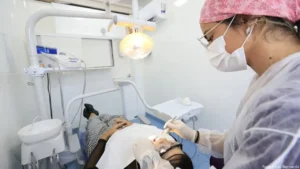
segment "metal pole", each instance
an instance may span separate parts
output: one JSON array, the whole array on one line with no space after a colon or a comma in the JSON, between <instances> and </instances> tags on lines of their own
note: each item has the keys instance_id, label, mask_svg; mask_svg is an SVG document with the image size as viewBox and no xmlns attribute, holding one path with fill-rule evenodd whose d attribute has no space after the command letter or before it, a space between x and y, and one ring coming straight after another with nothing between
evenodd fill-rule
<instances>
[{"instance_id":1,"label":"metal pole","mask_svg":"<svg viewBox=\"0 0 300 169\"><path fill-rule=\"evenodd\" d=\"M31 15L27 21L26 26L26 32L27 44L28 52L30 59L30 63L32 67L40 67L39 62L39 61L36 49L37 43L36 36L34 30L37 23L42 19L46 17L52 16L61 17L77 17L84 18L105 19L112 19L112 16L104 14L77 11L65 10L52 9L49 9L45 10L41 10ZM42 79L42 77L34 77L34 82L39 109L41 116L46 119L50 118L48 116L47 106L44 94Z\"/></svg>"}]
</instances>

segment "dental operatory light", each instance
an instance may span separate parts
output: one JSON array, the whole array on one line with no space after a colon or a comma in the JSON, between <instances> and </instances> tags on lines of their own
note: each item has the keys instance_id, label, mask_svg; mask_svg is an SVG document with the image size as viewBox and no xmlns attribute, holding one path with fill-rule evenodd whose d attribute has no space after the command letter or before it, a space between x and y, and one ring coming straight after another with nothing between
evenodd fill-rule
<instances>
[{"instance_id":1,"label":"dental operatory light","mask_svg":"<svg viewBox=\"0 0 300 169\"><path fill-rule=\"evenodd\" d=\"M175 6L180 7L187 3L189 1L187 0L176 0L174 3Z\"/></svg>"},{"instance_id":2,"label":"dental operatory light","mask_svg":"<svg viewBox=\"0 0 300 169\"><path fill-rule=\"evenodd\" d=\"M144 30L153 31L156 29L156 25L154 22L150 22L145 20L141 20L139 17L139 11L138 0L132 0L132 2L133 18L127 18L116 16L113 19L109 25L108 30L109 31L111 30L113 25L121 26L125 27L129 30L130 34L126 35L122 40L120 43L120 52L122 56L125 56L135 60L142 59L148 56L152 51L154 44L152 38L143 32Z\"/></svg>"},{"instance_id":3,"label":"dental operatory light","mask_svg":"<svg viewBox=\"0 0 300 169\"><path fill-rule=\"evenodd\" d=\"M125 56L135 60L140 59L142 59L146 57L152 52L153 46L153 41L151 37L143 33L139 32L134 32L124 37L120 44L120 51L122 56Z\"/></svg>"}]
</instances>

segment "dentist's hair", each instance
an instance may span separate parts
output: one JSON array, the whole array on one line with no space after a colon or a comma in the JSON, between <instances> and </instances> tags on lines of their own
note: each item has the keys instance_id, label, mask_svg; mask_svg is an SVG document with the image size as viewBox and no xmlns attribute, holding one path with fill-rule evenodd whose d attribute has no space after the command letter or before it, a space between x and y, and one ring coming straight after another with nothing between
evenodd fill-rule
<instances>
[{"instance_id":1,"label":"dentist's hair","mask_svg":"<svg viewBox=\"0 0 300 169\"><path fill-rule=\"evenodd\" d=\"M279 40L282 38L285 38L286 36L291 35L296 38L300 40L300 20L296 22L289 21L288 19L278 17L266 16L258 16L240 15L236 15L236 17L232 23L232 28L239 26L246 23L243 19L243 18L249 17L249 18L253 17L257 17L258 19L257 25L262 26L266 25L269 27L268 28L265 35L265 39L269 39L271 37L268 35L272 35L272 38L276 38L274 39ZM229 24L233 18L232 16L231 18L225 19L222 23ZM280 31L281 34L275 33L275 31Z\"/></svg>"}]
</instances>

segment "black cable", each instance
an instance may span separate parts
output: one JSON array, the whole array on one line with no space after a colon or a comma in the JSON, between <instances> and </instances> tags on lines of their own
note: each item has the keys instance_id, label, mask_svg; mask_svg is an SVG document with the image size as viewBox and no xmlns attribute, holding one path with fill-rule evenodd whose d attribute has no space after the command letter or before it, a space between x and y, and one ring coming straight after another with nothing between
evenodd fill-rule
<instances>
[{"instance_id":1,"label":"black cable","mask_svg":"<svg viewBox=\"0 0 300 169\"><path fill-rule=\"evenodd\" d=\"M195 145L195 150L194 155L190 158L192 159L196 156L197 152L197 144L196 146L197 142ZM192 119L193 125L193 129L195 129L195 123L194 119ZM199 139L199 138L198 137L198 139Z\"/></svg>"},{"instance_id":2,"label":"black cable","mask_svg":"<svg viewBox=\"0 0 300 169\"><path fill-rule=\"evenodd\" d=\"M49 102L50 112L51 119L53 119L53 114L52 105L52 101L50 87L51 89L50 84L50 76L48 72L47 75L47 89L49 98Z\"/></svg>"},{"instance_id":3,"label":"black cable","mask_svg":"<svg viewBox=\"0 0 300 169\"><path fill-rule=\"evenodd\" d=\"M197 148L198 148L196 144L195 145L195 150L194 155L190 158L192 159L196 156L197 152Z\"/></svg>"}]
</instances>

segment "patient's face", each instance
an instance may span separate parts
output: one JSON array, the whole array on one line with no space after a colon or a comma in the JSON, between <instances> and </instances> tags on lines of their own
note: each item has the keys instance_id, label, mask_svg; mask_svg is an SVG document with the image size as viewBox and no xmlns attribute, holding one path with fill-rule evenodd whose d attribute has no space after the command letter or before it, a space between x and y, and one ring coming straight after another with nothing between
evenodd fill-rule
<instances>
[{"instance_id":1,"label":"patient's face","mask_svg":"<svg viewBox=\"0 0 300 169\"><path fill-rule=\"evenodd\" d=\"M182 154L184 154L180 147L177 147L170 149L172 146L178 145L179 143L174 141L170 141L166 139L160 139L153 142L155 150L159 152L160 153L165 151L166 150L171 149L168 151L164 154L163 153L162 158L166 160L170 160L171 157L175 155Z\"/></svg>"}]
</instances>

